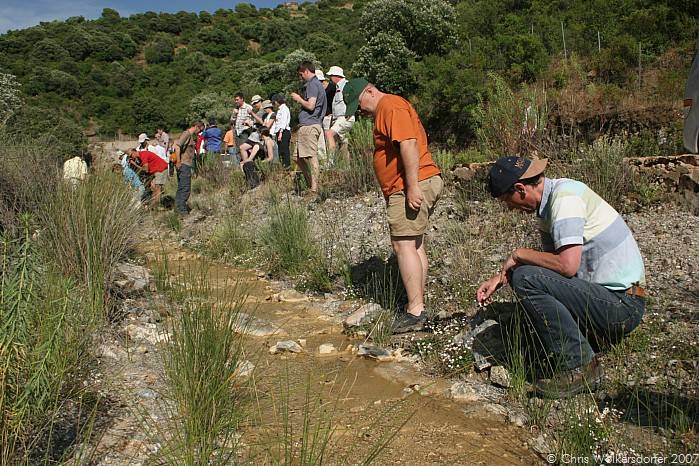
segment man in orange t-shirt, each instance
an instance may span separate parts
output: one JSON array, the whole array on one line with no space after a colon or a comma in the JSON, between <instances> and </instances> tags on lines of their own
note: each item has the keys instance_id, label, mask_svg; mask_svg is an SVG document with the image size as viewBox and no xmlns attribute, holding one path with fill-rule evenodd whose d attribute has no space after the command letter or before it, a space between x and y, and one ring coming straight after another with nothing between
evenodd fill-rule
<instances>
[{"instance_id":1,"label":"man in orange t-shirt","mask_svg":"<svg viewBox=\"0 0 699 466\"><path fill-rule=\"evenodd\" d=\"M415 110L408 101L399 96L384 93L362 78L349 80L343 90L343 97L347 107L346 116L353 116L359 108L362 112L374 116L373 138L375 147L373 161L375 173L387 202L387 213L393 249L396 255L400 272L408 297L407 311L396 316L393 326L393 333L401 333L423 329L425 320L424 292L428 266L423 237L428 225L430 217L441 194L443 183L440 172L429 151L426 133Z\"/></svg>"}]
</instances>

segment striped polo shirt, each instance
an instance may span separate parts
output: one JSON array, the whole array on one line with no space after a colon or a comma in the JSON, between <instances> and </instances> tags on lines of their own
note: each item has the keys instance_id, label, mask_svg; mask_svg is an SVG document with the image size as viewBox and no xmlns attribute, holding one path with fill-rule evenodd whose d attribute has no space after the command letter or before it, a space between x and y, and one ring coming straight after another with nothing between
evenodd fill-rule
<instances>
[{"instance_id":1,"label":"striped polo shirt","mask_svg":"<svg viewBox=\"0 0 699 466\"><path fill-rule=\"evenodd\" d=\"M586 185L581 182L569 179L553 179L545 178L542 198L538 213L544 251L554 251L566 245L583 245L581 261L576 277L584 280L602 285L611 290L625 290L634 284L645 285L644 266L640 251L631 231L617 211Z\"/></svg>"}]
</instances>

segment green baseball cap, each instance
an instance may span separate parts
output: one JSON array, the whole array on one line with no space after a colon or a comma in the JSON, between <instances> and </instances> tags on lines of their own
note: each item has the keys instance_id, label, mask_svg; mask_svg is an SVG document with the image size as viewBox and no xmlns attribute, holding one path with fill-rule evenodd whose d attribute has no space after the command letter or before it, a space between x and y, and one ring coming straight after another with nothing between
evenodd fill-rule
<instances>
[{"instance_id":1,"label":"green baseball cap","mask_svg":"<svg viewBox=\"0 0 699 466\"><path fill-rule=\"evenodd\" d=\"M353 116L356 112L359 105L359 96L369 83L365 78L356 78L348 81L343 88L343 99L346 105L346 117Z\"/></svg>"}]
</instances>

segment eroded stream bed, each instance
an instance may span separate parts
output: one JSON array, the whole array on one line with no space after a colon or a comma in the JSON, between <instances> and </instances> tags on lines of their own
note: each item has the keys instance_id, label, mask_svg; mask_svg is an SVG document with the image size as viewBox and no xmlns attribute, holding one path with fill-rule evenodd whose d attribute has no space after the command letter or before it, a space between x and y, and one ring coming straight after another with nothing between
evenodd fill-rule
<instances>
[{"instance_id":1,"label":"eroded stream bed","mask_svg":"<svg viewBox=\"0 0 699 466\"><path fill-rule=\"evenodd\" d=\"M255 364L254 379L257 396L254 408L242 431L242 444L259 446L269 441L270 426L279 426L279 403L286 388L293 422L300 422L303 404L308 404L307 393L320 402L332 423L334 433L329 450L333 453L327 462L334 463L343 458L353 462L361 462L362 455L383 436L400 429L375 464L481 464L496 465L519 464L541 464L541 460L527 444L528 432L505 421L502 415L480 403L459 403L448 397L450 383L446 380L428 377L420 373L415 363L409 360L383 362L357 355L351 348L364 340L343 335L342 316L348 312L348 304L326 299L310 299L291 290L282 290L279 285L249 271L243 271L218 263L206 262L209 287L208 298L214 302L225 298L236 285L248 296L242 312L255 319L245 332L246 358ZM202 258L172 243L162 248L141 251L152 270L162 266L162 261L167 257L167 269L173 281L182 283L202 268ZM300 353L270 353L269 348L283 340L292 340L304 347ZM337 351L320 355L318 347L331 343Z\"/></svg>"}]
</instances>

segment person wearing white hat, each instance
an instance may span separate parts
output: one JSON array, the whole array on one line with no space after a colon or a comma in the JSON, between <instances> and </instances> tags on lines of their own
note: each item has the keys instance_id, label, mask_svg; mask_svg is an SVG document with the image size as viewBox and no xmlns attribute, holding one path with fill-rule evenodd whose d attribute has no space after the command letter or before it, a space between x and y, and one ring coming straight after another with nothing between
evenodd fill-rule
<instances>
[{"instance_id":1,"label":"person wearing white hat","mask_svg":"<svg viewBox=\"0 0 699 466\"><path fill-rule=\"evenodd\" d=\"M137 150L146 150L149 139L149 138L146 133L140 133L138 137L138 144L136 147Z\"/></svg>"},{"instance_id":2,"label":"person wearing white hat","mask_svg":"<svg viewBox=\"0 0 699 466\"><path fill-rule=\"evenodd\" d=\"M263 121L265 116L265 112L262 106L263 100L260 95L253 95L251 99L251 104L255 112L250 114L254 122L254 126L257 130L263 125Z\"/></svg>"},{"instance_id":3,"label":"person wearing white hat","mask_svg":"<svg viewBox=\"0 0 699 466\"><path fill-rule=\"evenodd\" d=\"M315 74L325 90L327 106L326 113L322 121L322 131L318 141L318 158L321 163L325 164L328 160L327 153L327 146L325 136L325 131L330 128L332 116L330 105L335 92L335 84L329 81L321 69L316 69Z\"/></svg>"},{"instance_id":4,"label":"person wearing white hat","mask_svg":"<svg viewBox=\"0 0 699 466\"><path fill-rule=\"evenodd\" d=\"M325 133L328 151L331 153L336 152L338 139L340 144L339 151L345 159L349 159L349 155L347 145L347 137L355 121L354 115L348 118L345 116L346 108L343 98L343 89L347 81L343 69L338 66L333 66L328 70L327 75L336 87L336 91L331 101L332 120L329 127Z\"/></svg>"}]
</instances>

